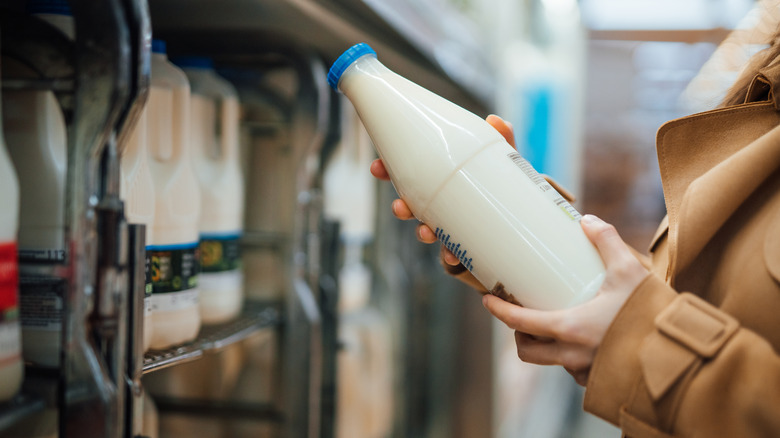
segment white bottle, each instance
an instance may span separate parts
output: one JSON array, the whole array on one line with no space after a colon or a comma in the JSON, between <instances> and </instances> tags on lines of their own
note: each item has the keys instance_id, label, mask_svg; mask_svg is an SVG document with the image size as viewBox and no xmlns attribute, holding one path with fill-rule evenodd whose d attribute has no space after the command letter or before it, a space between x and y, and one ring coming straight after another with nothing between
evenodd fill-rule
<instances>
[{"instance_id":1,"label":"white bottle","mask_svg":"<svg viewBox=\"0 0 780 438\"><path fill-rule=\"evenodd\" d=\"M5 108L4 127L8 148L19 178L20 201L19 253L21 258L48 263L62 262L65 256L64 227L65 192L67 165L67 137L65 120L53 91L4 91L2 104ZM63 285L54 281L32 280L23 283L20 289L20 310L22 325L23 353L25 360L44 366L58 367L62 318L62 297ZM67 1L44 2L34 0L27 5L29 11L61 31L70 39L74 38L74 24ZM20 63L7 59L4 68L4 74L16 77L38 77L36 73Z\"/></svg>"},{"instance_id":2,"label":"white bottle","mask_svg":"<svg viewBox=\"0 0 780 438\"><path fill-rule=\"evenodd\" d=\"M388 436L392 425L392 362L391 331L387 321L370 303L372 288L372 271L363 261L363 251L371 242L374 232L377 181L366 171L375 155L368 136L351 104L342 97L341 128L340 142L327 163L323 178L324 214L340 223L340 239L344 248L342 265L338 275L339 297L338 305L339 313L338 339L343 348L339 349L337 360L338 375L336 392L337 402L336 437L375 437Z\"/></svg>"},{"instance_id":3,"label":"white bottle","mask_svg":"<svg viewBox=\"0 0 780 438\"><path fill-rule=\"evenodd\" d=\"M159 438L159 415L158 410L154 401L147 391L144 393L143 402L143 408L142 415L143 419L142 432L143 436L150 438Z\"/></svg>"},{"instance_id":4,"label":"white bottle","mask_svg":"<svg viewBox=\"0 0 780 438\"><path fill-rule=\"evenodd\" d=\"M144 107L133 130L122 149L120 171L121 175L120 186L120 195L124 203L124 210L127 221L132 224L142 224L146 226L145 235L146 256L145 261L146 272L143 325L143 350L147 351L150 345L154 328L152 322L152 294L153 286L151 280L151 254L153 239L153 225L155 209L155 198L154 183L151 173L148 148L148 110Z\"/></svg>"},{"instance_id":5,"label":"white bottle","mask_svg":"<svg viewBox=\"0 0 780 438\"><path fill-rule=\"evenodd\" d=\"M19 186L16 174L7 151L2 130L0 125L0 402L8 401L17 393L22 383L23 371L18 303L18 271L17 238L19 215ZM0 119L3 113L0 106Z\"/></svg>"},{"instance_id":6,"label":"white bottle","mask_svg":"<svg viewBox=\"0 0 780 438\"><path fill-rule=\"evenodd\" d=\"M580 214L559 195L504 139L492 126L474 114L392 72L379 62L371 48L361 43L350 48L335 62L328 75L328 80L351 100L366 127L399 195L405 200L416 217L431 227L446 247L457 256L466 268L489 290L502 286L525 306L538 309L553 309L574 306L593 297L604 279L604 266L597 251L586 237L579 224Z\"/></svg>"},{"instance_id":7,"label":"white bottle","mask_svg":"<svg viewBox=\"0 0 780 438\"><path fill-rule=\"evenodd\" d=\"M190 92L189 83L184 73L167 60L164 41L154 40L151 64L151 85L146 108L148 144L155 195L155 214L152 229L153 242L150 248L151 272L153 289L152 298L152 337L149 348L161 349L192 340L197 336L201 324L198 305L198 274L199 268L198 251L199 241L198 222L200 210L200 197L198 183L193 171L190 156Z\"/></svg>"},{"instance_id":8,"label":"white bottle","mask_svg":"<svg viewBox=\"0 0 780 438\"><path fill-rule=\"evenodd\" d=\"M204 324L214 324L227 321L240 313L243 301L243 275L239 242L243 227L244 186L239 158L239 133L240 111L237 91L230 83L216 74L209 58L199 57L183 57L173 60L183 70L189 79L191 88L191 130L192 160L200 185L201 199L200 226L200 244L201 272L199 276L200 310L201 318Z\"/></svg>"}]
</instances>

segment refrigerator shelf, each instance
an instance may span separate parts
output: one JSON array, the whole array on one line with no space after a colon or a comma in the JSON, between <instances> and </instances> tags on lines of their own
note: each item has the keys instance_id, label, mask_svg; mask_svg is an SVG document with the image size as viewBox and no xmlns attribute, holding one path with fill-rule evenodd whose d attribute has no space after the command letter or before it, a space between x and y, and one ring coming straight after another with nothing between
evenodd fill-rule
<instances>
[{"instance_id":1,"label":"refrigerator shelf","mask_svg":"<svg viewBox=\"0 0 780 438\"><path fill-rule=\"evenodd\" d=\"M25 418L31 415L41 411L45 408L45 402L43 398L22 392L21 392L8 402L0 403L0 432L4 431Z\"/></svg>"},{"instance_id":2,"label":"refrigerator shelf","mask_svg":"<svg viewBox=\"0 0 780 438\"><path fill-rule=\"evenodd\" d=\"M280 313L277 305L256 303L248 301L241 315L236 319L226 323L210 326L203 326L197 339L192 342L165 350L157 351L152 350L145 354L143 362L143 374L201 358L204 353L218 351L232 344L242 340L261 330L277 327L280 323Z\"/></svg>"}]
</instances>

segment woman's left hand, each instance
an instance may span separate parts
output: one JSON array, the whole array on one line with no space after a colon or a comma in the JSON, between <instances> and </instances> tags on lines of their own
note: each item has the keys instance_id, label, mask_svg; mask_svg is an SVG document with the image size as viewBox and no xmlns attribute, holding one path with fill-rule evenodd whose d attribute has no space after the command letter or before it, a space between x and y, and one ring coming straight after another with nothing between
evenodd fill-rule
<instances>
[{"instance_id":1,"label":"woman's left hand","mask_svg":"<svg viewBox=\"0 0 780 438\"><path fill-rule=\"evenodd\" d=\"M634 255L613 226L591 215L585 215L581 222L584 231L599 252L606 267L605 279L597 295L587 302L572 308L552 311L533 310L509 303L489 294L484 296L483 305L497 318L514 330L518 356L522 361L543 365L561 365L572 375L579 384L585 386L594 357L612 321L628 297L649 273Z\"/></svg>"}]
</instances>

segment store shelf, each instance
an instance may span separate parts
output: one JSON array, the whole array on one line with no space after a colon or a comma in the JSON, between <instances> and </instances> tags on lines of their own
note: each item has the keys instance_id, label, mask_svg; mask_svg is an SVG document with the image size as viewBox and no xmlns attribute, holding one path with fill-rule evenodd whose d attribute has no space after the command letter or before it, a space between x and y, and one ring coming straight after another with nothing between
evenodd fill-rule
<instances>
[{"instance_id":1,"label":"store shelf","mask_svg":"<svg viewBox=\"0 0 780 438\"><path fill-rule=\"evenodd\" d=\"M217 2L206 0L151 0L150 5L154 36L168 41L171 54L203 54L213 56L218 64L257 64L259 55L273 50L282 53L314 51L330 63L348 47L357 42L366 42L376 49L383 63L395 71L429 89L474 111L484 112L493 98L495 78L481 42L467 31L444 27L442 17L446 14L448 23L468 23L453 10L440 10L435 13L444 6L429 1L389 0L225 0Z\"/></svg>"},{"instance_id":2,"label":"store shelf","mask_svg":"<svg viewBox=\"0 0 780 438\"><path fill-rule=\"evenodd\" d=\"M269 403L254 403L231 400L226 401L216 400L197 400L160 396L155 396L154 398L157 409L161 412L174 413L202 417L213 417L225 419L237 419L263 422L280 423L284 422L284 415L277 407Z\"/></svg>"},{"instance_id":3,"label":"store shelf","mask_svg":"<svg viewBox=\"0 0 780 438\"><path fill-rule=\"evenodd\" d=\"M281 323L280 314L277 306L248 302L242 314L235 320L222 324L203 327L198 337L195 341L163 351L151 351L146 353L143 362L143 374L194 360L198 359L208 352L215 352L241 340L245 339L260 330L277 326Z\"/></svg>"},{"instance_id":4,"label":"store shelf","mask_svg":"<svg viewBox=\"0 0 780 438\"><path fill-rule=\"evenodd\" d=\"M42 398L23 393L20 393L13 399L5 403L0 403L0 434L5 430L9 428L15 424L31 415L41 411L45 408L45 402Z\"/></svg>"}]
</instances>

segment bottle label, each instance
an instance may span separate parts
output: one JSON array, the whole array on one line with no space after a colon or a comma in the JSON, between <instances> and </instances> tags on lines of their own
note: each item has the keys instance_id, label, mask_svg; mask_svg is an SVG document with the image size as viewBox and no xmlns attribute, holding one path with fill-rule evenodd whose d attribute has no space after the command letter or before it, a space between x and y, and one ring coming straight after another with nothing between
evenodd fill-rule
<instances>
[{"instance_id":1,"label":"bottle label","mask_svg":"<svg viewBox=\"0 0 780 438\"><path fill-rule=\"evenodd\" d=\"M67 280L63 279L44 277L24 277L20 278L19 289L19 309L22 328L45 331L60 331L62 323L63 298L67 288Z\"/></svg>"},{"instance_id":2,"label":"bottle label","mask_svg":"<svg viewBox=\"0 0 780 438\"><path fill-rule=\"evenodd\" d=\"M65 262L66 254L64 249L31 249L19 248L19 259L26 261L52 263L60 263Z\"/></svg>"},{"instance_id":3,"label":"bottle label","mask_svg":"<svg viewBox=\"0 0 780 438\"><path fill-rule=\"evenodd\" d=\"M151 272L151 246L147 246L145 249L145 273L144 296L144 316L149 317L152 313L152 300L153 286Z\"/></svg>"},{"instance_id":4,"label":"bottle label","mask_svg":"<svg viewBox=\"0 0 780 438\"><path fill-rule=\"evenodd\" d=\"M240 233L226 233L224 234L201 234L200 246L201 268L201 273L218 273L240 269L241 262L239 241L240 239Z\"/></svg>"},{"instance_id":5,"label":"bottle label","mask_svg":"<svg viewBox=\"0 0 780 438\"><path fill-rule=\"evenodd\" d=\"M474 268L473 263L473 258L468 256L468 251L461 243L454 241L448 233L441 228L437 227L435 233L437 237L448 250L456 256L459 260L469 271L473 271Z\"/></svg>"},{"instance_id":6,"label":"bottle label","mask_svg":"<svg viewBox=\"0 0 780 438\"><path fill-rule=\"evenodd\" d=\"M562 196L534 169L532 165L517 152L513 152L507 155L525 174L556 206L573 221L579 221L582 217L580 213Z\"/></svg>"},{"instance_id":7,"label":"bottle label","mask_svg":"<svg viewBox=\"0 0 780 438\"><path fill-rule=\"evenodd\" d=\"M149 247L152 291L151 302L152 311L171 311L185 309L198 304L198 274L200 269L199 256L199 246L198 242L184 244L170 245L157 245Z\"/></svg>"},{"instance_id":8,"label":"bottle label","mask_svg":"<svg viewBox=\"0 0 780 438\"><path fill-rule=\"evenodd\" d=\"M18 268L17 249L16 242L4 242L0 244L0 322L9 321L16 321L18 318L18 285L19 277Z\"/></svg>"},{"instance_id":9,"label":"bottle label","mask_svg":"<svg viewBox=\"0 0 780 438\"><path fill-rule=\"evenodd\" d=\"M18 283L19 279L17 247L16 242L1 242L0 247L0 368L8 362L18 360L21 355L21 345L20 327L18 321L19 316L18 301Z\"/></svg>"}]
</instances>

